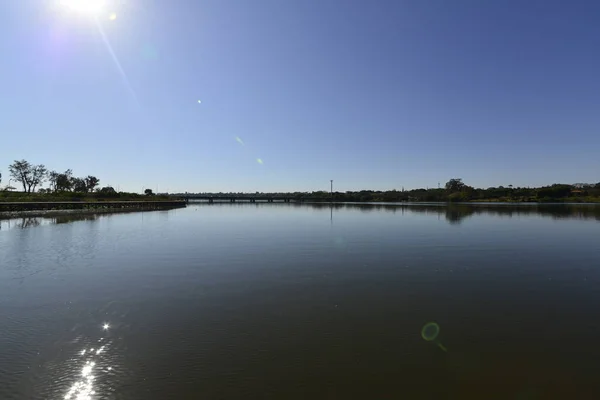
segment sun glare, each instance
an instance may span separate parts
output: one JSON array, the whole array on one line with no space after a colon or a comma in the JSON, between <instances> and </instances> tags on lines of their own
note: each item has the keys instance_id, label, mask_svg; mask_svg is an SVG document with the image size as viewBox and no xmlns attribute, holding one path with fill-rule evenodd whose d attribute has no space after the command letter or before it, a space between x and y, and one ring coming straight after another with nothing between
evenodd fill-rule
<instances>
[{"instance_id":1,"label":"sun glare","mask_svg":"<svg viewBox=\"0 0 600 400\"><path fill-rule=\"evenodd\" d=\"M81 13L94 16L98 15L99 13L103 11L106 1L107 0L60 0L60 4L64 7L70 10Z\"/></svg>"}]
</instances>

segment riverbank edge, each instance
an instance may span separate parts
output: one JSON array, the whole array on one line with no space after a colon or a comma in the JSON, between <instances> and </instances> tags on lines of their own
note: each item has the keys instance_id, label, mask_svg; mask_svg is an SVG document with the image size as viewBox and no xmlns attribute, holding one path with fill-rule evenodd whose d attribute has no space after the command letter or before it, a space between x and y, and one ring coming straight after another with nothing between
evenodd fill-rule
<instances>
[{"instance_id":1,"label":"riverbank edge","mask_svg":"<svg viewBox=\"0 0 600 400\"><path fill-rule=\"evenodd\" d=\"M71 215L91 215L108 214L145 212L168 211L183 208L181 207L167 207L163 208L147 207L142 207L138 208L99 208L77 209L45 210L10 211L0 211L0 220L5 220L23 218L50 218Z\"/></svg>"}]
</instances>

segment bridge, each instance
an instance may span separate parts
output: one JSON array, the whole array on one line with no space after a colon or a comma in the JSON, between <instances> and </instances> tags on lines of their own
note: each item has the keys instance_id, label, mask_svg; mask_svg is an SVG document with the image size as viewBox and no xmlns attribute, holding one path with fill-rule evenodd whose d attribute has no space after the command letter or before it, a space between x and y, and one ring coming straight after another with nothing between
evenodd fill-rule
<instances>
[{"instance_id":1,"label":"bridge","mask_svg":"<svg viewBox=\"0 0 600 400\"><path fill-rule=\"evenodd\" d=\"M279 202L279 203L302 202L319 201L323 201L323 199L317 199L298 197L291 196L265 195L184 195L183 197L186 202L206 202L210 203L219 202L229 202L231 203L240 202L257 203L255 202L272 203Z\"/></svg>"}]
</instances>

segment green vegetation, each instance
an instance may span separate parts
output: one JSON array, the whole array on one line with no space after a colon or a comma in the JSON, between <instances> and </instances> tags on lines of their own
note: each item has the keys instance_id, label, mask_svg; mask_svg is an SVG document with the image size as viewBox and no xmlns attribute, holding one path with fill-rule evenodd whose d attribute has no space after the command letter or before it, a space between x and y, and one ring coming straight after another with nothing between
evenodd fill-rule
<instances>
[{"instance_id":1,"label":"green vegetation","mask_svg":"<svg viewBox=\"0 0 600 400\"><path fill-rule=\"evenodd\" d=\"M259 196L264 197L290 197L297 201L328 202L332 200L336 202L513 202L517 203L524 202L544 203L548 202L567 203L600 203L600 183L594 184L557 184L536 188L530 188L507 186L491 187L486 189L474 188L465 184L461 179L455 178L449 180L443 188L422 188L410 190L400 190L378 191L368 190L340 192L319 191L311 192L277 193L256 193L252 194L240 193L202 193L202 195L237 197Z\"/></svg>"},{"instance_id":2,"label":"green vegetation","mask_svg":"<svg viewBox=\"0 0 600 400\"><path fill-rule=\"evenodd\" d=\"M11 177L7 186L0 190L0 202L52 202L63 201L67 202L80 201L92 202L111 201L134 201L148 200L148 196L152 196L152 201L173 200L168 196L155 195L150 189L146 190L145 195L123 192L118 192L111 186L99 187L100 181L97 177L90 175L83 177L75 177L71 169L62 172L50 171L42 164L35 165L25 160L15 160L8 168ZM13 182L22 186L22 191L15 191L16 187L9 185ZM46 182L50 184L48 188L40 188ZM3 176L0 172L0 184Z\"/></svg>"},{"instance_id":3,"label":"green vegetation","mask_svg":"<svg viewBox=\"0 0 600 400\"><path fill-rule=\"evenodd\" d=\"M121 192L117 192L112 188L108 187L91 193L63 192L41 192L31 193L4 191L0 191L0 202L67 202L82 201L91 202L114 201L150 201L173 200L173 197L165 195L153 195L150 199L149 196L133 193Z\"/></svg>"},{"instance_id":4,"label":"green vegetation","mask_svg":"<svg viewBox=\"0 0 600 400\"><path fill-rule=\"evenodd\" d=\"M566 203L570 202L579 203L589 202L600 203L600 183L594 184L577 184L573 185L559 184L537 188L529 188L508 186L492 187L486 189L474 188L463 183L461 179L455 178L448 181L443 188L431 188L425 189L378 191L367 190L359 191L337 192L332 193L325 191L321 191L309 193L291 193L292 197L298 200L307 199L314 201L328 201L332 199L337 202L465 202L555 202Z\"/></svg>"},{"instance_id":5,"label":"green vegetation","mask_svg":"<svg viewBox=\"0 0 600 400\"><path fill-rule=\"evenodd\" d=\"M536 188L507 186L491 187L486 189L470 187L459 178L452 178L441 188L380 191L367 190L330 193L326 191L285 193L255 193L261 196L288 196L296 200L350 202L521 202L600 203L600 183L592 184L557 184ZM71 168L63 172L49 171L43 164L35 165L25 160L16 160L8 167L11 177L10 181L22 186L22 192L13 192L16 188L9 185L0 190L0 201L70 201L137 200L152 198L152 200L172 199L172 196L157 195L150 189L146 189L143 194L118 192L111 186L100 187L100 180L94 176L74 177ZM232 197L238 195L247 197L249 194L213 193L214 196L225 195ZM39 188L46 182L50 183L48 188ZM0 172L0 184L2 179Z\"/></svg>"}]
</instances>

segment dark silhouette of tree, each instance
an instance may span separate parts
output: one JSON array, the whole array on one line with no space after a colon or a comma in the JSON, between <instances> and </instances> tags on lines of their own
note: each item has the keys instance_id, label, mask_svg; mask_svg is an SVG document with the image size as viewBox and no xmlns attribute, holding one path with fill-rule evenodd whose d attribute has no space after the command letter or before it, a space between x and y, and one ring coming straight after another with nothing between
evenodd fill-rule
<instances>
[{"instance_id":1,"label":"dark silhouette of tree","mask_svg":"<svg viewBox=\"0 0 600 400\"><path fill-rule=\"evenodd\" d=\"M99 179L94 176L88 175L85 179L85 183L88 192L93 192L95 188L99 185Z\"/></svg>"},{"instance_id":2,"label":"dark silhouette of tree","mask_svg":"<svg viewBox=\"0 0 600 400\"><path fill-rule=\"evenodd\" d=\"M537 190L537 197L542 200L547 199L558 199L566 197L570 194L572 189L571 185L559 184L555 184L547 187L543 187Z\"/></svg>"},{"instance_id":3,"label":"dark silhouette of tree","mask_svg":"<svg viewBox=\"0 0 600 400\"><path fill-rule=\"evenodd\" d=\"M152 189L148 189L150 188L146 189L145 190L144 192L146 196L152 196L153 194L153 193Z\"/></svg>"},{"instance_id":4,"label":"dark silhouette of tree","mask_svg":"<svg viewBox=\"0 0 600 400\"><path fill-rule=\"evenodd\" d=\"M73 170L69 169L63 173L57 174L56 181L56 191L69 191L71 190L73 186L72 177L72 171Z\"/></svg>"},{"instance_id":5,"label":"dark silhouette of tree","mask_svg":"<svg viewBox=\"0 0 600 400\"><path fill-rule=\"evenodd\" d=\"M50 184L50 189L52 192L56 192L57 190L57 180L59 175L60 174L56 171L53 170L48 172L48 180Z\"/></svg>"},{"instance_id":6,"label":"dark silhouette of tree","mask_svg":"<svg viewBox=\"0 0 600 400\"><path fill-rule=\"evenodd\" d=\"M37 186L42 184L47 178L47 171L46 167L42 164L33 167L32 171L32 175L30 183L28 187L28 190L30 193L35 190Z\"/></svg>"},{"instance_id":7,"label":"dark silhouette of tree","mask_svg":"<svg viewBox=\"0 0 600 400\"><path fill-rule=\"evenodd\" d=\"M87 191L87 186L85 180L82 178L78 178L76 177L71 179L72 183L73 191L75 192L82 193L86 193Z\"/></svg>"},{"instance_id":8,"label":"dark silhouette of tree","mask_svg":"<svg viewBox=\"0 0 600 400\"><path fill-rule=\"evenodd\" d=\"M23 187L23 191L27 193L28 184L30 180L32 166L28 161L24 160L15 160L14 163L9 166L9 171L14 180L21 183Z\"/></svg>"},{"instance_id":9,"label":"dark silhouette of tree","mask_svg":"<svg viewBox=\"0 0 600 400\"><path fill-rule=\"evenodd\" d=\"M33 165L25 160L15 160L9 167L10 174L16 181L22 184L24 192L30 193L35 190L36 187L44 182L47 176L47 169L43 164L37 165Z\"/></svg>"},{"instance_id":10,"label":"dark silhouette of tree","mask_svg":"<svg viewBox=\"0 0 600 400\"><path fill-rule=\"evenodd\" d=\"M109 195L113 196L118 194L117 193L113 187L108 186L100 189L98 192L104 195Z\"/></svg>"},{"instance_id":11,"label":"dark silhouette of tree","mask_svg":"<svg viewBox=\"0 0 600 400\"><path fill-rule=\"evenodd\" d=\"M448 181L445 185L446 190L452 193L458 192L462 190L465 186L465 185L460 178L453 178Z\"/></svg>"}]
</instances>

